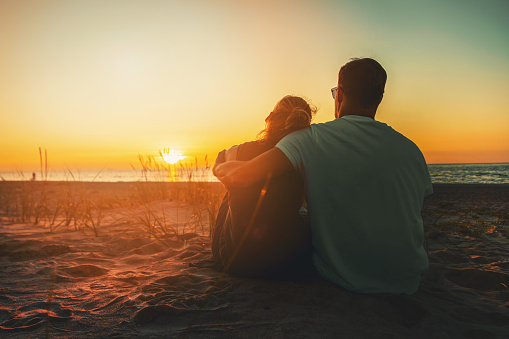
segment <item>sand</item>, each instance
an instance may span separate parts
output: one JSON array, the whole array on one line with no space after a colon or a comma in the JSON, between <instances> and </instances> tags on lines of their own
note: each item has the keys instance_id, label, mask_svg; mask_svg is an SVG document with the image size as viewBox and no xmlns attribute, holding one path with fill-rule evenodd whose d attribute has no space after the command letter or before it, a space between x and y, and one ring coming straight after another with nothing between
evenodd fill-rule
<instances>
[{"instance_id":1,"label":"sand","mask_svg":"<svg viewBox=\"0 0 509 339\"><path fill-rule=\"evenodd\" d=\"M14 223L6 216L1 216L0 235L0 338L138 338L220 338L224 337L243 338L509 338L509 186L479 185L435 185L435 194L426 199L423 214L426 226L430 268L423 278L419 291L413 295L365 295L352 293L318 278L310 278L290 281L244 279L222 274L204 266L211 255L208 236L186 232L179 240L168 238L165 244L150 237L142 225L132 217L144 213L140 206L126 207L110 203L96 237L91 229L60 226L51 233L48 227ZM192 206L173 200L152 202L152 209L171 211L166 217L195 231L189 223L194 212ZM124 197L129 194L127 184L97 184L86 186L96 192L107 191Z\"/></svg>"}]
</instances>

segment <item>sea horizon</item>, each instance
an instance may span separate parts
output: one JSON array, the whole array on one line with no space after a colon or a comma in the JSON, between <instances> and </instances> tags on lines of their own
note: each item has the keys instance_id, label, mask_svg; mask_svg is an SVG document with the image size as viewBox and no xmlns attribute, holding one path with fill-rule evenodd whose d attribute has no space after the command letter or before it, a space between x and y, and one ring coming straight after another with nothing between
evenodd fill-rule
<instances>
[{"instance_id":1,"label":"sea horizon","mask_svg":"<svg viewBox=\"0 0 509 339\"><path fill-rule=\"evenodd\" d=\"M54 170L42 171L38 170L26 171L0 171L0 181L28 181L32 180L92 182L137 182L141 181L158 182L178 182L197 181L216 182L217 180L213 175L210 167L204 168L192 168L177 169L171 172L167 170L117 169ZM433 183L438 184L509 184L509 163L503 162L501 163L463 163L441 164L428 164L428 168Z\"/></svg>"}]
</instances>

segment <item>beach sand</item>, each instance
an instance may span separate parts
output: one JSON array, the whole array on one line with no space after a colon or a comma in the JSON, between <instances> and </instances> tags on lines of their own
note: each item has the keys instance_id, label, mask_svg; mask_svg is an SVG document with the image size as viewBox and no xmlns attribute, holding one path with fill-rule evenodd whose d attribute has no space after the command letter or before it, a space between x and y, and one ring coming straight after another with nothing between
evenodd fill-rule
<instances>
[{"instance_id":1,"label":"beach sand","mask_svg":"<svg viewBox=\"0 0 509 339\"><path fill-rule=\"evenodd\" d=\"M149 203L151 211L165 211L165 218L181 226L180 238L166 238L165 244L149 236L139 217L148 215L144 206L114 203L128 198L132 191L131 184L90 183L81 185L96 197L102 197L103 215L95 237L94 229L62 225L52 231L43 225L15 223L6 215L1 215L0 236L0 338L174 338L265 338L509 338L509 185L435 185L435 193L426 199L423 211L431 269L424 276L419 290L415 295L364 295L350 292L317 278L294 280L266 280L244 279L222 274L210 268L198 267L211 257L207 225L203 229L195 224L196 207L178 200L162 200ZM60 195L63 183L48 183L48 195ZM16 183L0 182L0 191L4 193L15 187Z\"/></svg>"}]
</instances>

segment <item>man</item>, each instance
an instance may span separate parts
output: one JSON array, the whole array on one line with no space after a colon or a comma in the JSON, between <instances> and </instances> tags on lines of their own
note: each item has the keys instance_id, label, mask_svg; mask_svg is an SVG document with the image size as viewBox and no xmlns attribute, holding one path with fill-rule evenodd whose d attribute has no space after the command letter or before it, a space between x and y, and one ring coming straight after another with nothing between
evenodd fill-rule
<instances>
[{"instance_id":1,"label":"man","mask_svg":"<svg viewBox=\"0 0 509 339\"><path fill-rule=\"evenodd\" d=\"M377 109L382 99L387 76L382 66L372 58L353 59L341 68L338 78L338 86L332 89L335 102L335 120L320 124L314 124L309 128L291 134L284 138L271 150L247 162L227 162L214 167L214 174L228 187L242 187L263 180L269 175L275 176L295 168L304 180L311 227L313 234L313 262L320 275L331 282L350 290L363 293L400 293L411 294L417 291L421 275L428 267L428 260L423 244L424 239L421 212L424 196L432 193L432 186L426 164L421 152L414 143L385 124L374 120Z\"/></svg>"}]
</instances>

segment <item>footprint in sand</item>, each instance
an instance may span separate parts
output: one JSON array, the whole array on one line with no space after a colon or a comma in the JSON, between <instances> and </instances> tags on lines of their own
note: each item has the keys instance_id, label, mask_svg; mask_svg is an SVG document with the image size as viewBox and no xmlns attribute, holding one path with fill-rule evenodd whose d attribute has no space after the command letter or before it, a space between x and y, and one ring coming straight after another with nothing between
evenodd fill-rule
<instances>
[{"instance_id":1,"label":"footprint in sand","mask_svg":"<svg viewBox=\"0 0 509 339\"><path fill-rule=\"evenodd\" d=\"M0 324L4 324L2 323L7 320L11 317L11 312L10 312L6 309L4 309L0 308Z\"/></svg>"},{"instance_id":2,"label":"footprint in sand","mask_svg":"<svg viewBox=\"0 0 509 339\"><path fill-rule=\"evenodd\" d=\"M433 253L432 254L430 260L437 262L436 261L443 263L447 263L460 264L468 263L468 259L463 255L459 255L455 253L451 252L447 250L440 250ZM435 257L439 259L437 260L432 260L436 258Z\"/></svg>"},{"instance_id":3,"label":"footprint in sand","mask_svg":"<svg viewBox=\"0 0 509 339\"><path fill-rule=\"evenodd\" d=\"M495 264L495 265L504 269L509 269L509 261L505 262L500 262Z\"/></svg>"},{"instance_id":4,"label":"footprint in sand","mask_svg":"<svg viewBox=\"0 0 509 339\"><path fill-rule=\"evenodd\" d=\"M37 259L52 257L61 255L67 253L72 252L69 246L61 245L46 245L39 249L28 249L19 251L15 251L8 254L8 257L13 261L23 261Z\"/></svg>"},{"instance_id":5,"label":"footprint in sand","mask_svg":"<svg viewBox=\"0 0 509 339\"><path fill-rule=\"evenodd\" d=\"M31 330L42 327L48 322L52 323L59 322L65 322L72 319L73 312L69 309L65 309L57 304L51 304L48 310L47 302L37 302L29 305L21 307L8 314L2 314L2 319L8 317L9 319L0 323L0 329L3 330L12 332L19 331Z\"/></svg>"},{"instance_id":6,"label":"footprint in sand","mask_svg":"<svg viewBox=\"0 0 509 339\"><path fill-rule=\"evenodd\" d=\"M147 325L153 322L158 320L158 318L166 318L164 319L170 318L184 314L187 311L182 309L177 308L167 305L157 305L145 307L136 313L133 319L134 323L141 326Z\"/></svg>"},{"instance_id":7,"label":"footprint in sand","mask_svg":"<svg viewBox=\"0 0 509 339\"><path fill-rule=\"evenodd\" d=\"M445 277L452 282L460 286L482 291L495 291L500 289L504 284L505 286L509 285L509 275L499 272L474 269L451 269L453 268L447 270Z\"/></svg>"},{"instance_id":8,"label":"footprint in sand","mask_svg":"<svg viewBox=\"0 0 509 339\"><path fill-rule=\"evenodd\" d=\"M84 264L86 265L81 265L70 267L62 268L62 271L73 277L96 277L104 275L108 273L108 270L104 268L97 266Z\"/></svg>"}]
</instances>

